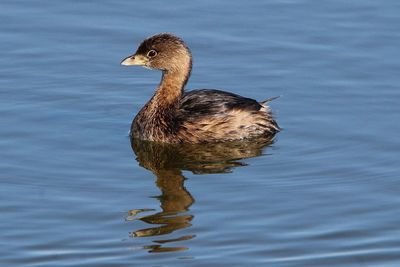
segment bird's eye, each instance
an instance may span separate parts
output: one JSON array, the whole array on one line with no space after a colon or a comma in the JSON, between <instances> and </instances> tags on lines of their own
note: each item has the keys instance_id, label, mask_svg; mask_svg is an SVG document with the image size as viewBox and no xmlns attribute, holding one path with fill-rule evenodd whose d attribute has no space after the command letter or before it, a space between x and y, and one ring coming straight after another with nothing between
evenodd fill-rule
<instances>
[{"instance_id":1,"label":"bird's eye","mask_svg":"<svg viewBox=\"0 0 400 267\"><path fill-rule=\"evenodd\" d=\"M154 50L150 50L147 54L147 56L151 58L151 57L155 57L157 54L158 53Z\"/></svg>"}]
</instances>

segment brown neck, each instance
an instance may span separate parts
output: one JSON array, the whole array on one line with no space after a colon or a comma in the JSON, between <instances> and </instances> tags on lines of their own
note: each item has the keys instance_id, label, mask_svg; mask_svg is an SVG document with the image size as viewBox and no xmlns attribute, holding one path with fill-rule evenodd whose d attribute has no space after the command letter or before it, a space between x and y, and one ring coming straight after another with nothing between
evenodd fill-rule
<instances>
[{"instance_id":1,"label":"brown neck","mask_svg":"<svg viewBox=\"0 0 400 267\"><path fill-rule=\"evenodd\" d=\"M162 77L161 81L153 97L150 102L152 107L157 109L173 105L178 102L181 97L183 93L184 88L190 75L191 69L191 61L189 64L172 70L164 71Z\"/></svg>"}]
</instances>

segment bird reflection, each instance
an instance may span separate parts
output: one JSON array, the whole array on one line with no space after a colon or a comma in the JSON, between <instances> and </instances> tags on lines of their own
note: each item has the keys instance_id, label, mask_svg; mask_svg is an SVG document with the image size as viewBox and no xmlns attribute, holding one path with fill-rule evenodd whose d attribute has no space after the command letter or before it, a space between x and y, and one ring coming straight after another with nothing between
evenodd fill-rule
<instances>
[{"instance_id":1,"label":"bird reflection","mask_svg":"<svg viewBox=\"0 0 400 267\"><path fill-rule=\"evenodd\" d=\"M182 246L169 246L166 244L192 239L196 235L186 235L175 238L167 236L175 231L186 228L191 226L194 215L190 214L189 207L194 203L194 199L184 186L185 178L182 173L183 170L190 171L195 174L222 173L231 172L233 168L247 165L239 160L242 159L260 156L264 148L273 142L271 138L259 137L260 138L250 140L210 144L167 144L144 141L132 139L131 144L133 150L140 165L153 173L156 177L156 184L162 193L157 197L160 202L161 211L155 212L151 209L136 209L129 211L127 220L140 220L148 224L152 225L152 227L137 230L131 233L131 237L152 237L166 235L166 238L153 240L154 243L144 247L151 252L165 252L185 250L189 248ZM140 216L143 212L153 212L153 214Z\"/></svg>"}]
</instances>

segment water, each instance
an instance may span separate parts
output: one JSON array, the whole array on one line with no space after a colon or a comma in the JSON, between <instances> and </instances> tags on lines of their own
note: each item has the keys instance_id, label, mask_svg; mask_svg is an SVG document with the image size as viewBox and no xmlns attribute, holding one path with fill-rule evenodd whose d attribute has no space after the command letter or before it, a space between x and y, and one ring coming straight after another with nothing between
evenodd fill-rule
<instances>
[{"instance_id":1,"label":"water","mask_svg":"<svg viewBox=\"0 0 400 267\"><path fill-rule=\"evenodd\" d=\"M400 5L398 1L277 1L244 3L240 1L167 2L162 4L152 1L19 1L3 0L0 5L0 156L0 231L0 266L400 266L400 170L399 113L400 59L398 53L400 45ZM132 118L151 95L160 78L160 72L118 66L120 60L134 51L138 43L147 36L164 31L174 32L185 39L193 52L194 68L188 88L219 88L261 100L278 94L282 97L271 104L283 130L271 145L267 140L221 146L187 147L154 146L144 143L130 144L128 132Z\"/></svg>"}]
</instances>

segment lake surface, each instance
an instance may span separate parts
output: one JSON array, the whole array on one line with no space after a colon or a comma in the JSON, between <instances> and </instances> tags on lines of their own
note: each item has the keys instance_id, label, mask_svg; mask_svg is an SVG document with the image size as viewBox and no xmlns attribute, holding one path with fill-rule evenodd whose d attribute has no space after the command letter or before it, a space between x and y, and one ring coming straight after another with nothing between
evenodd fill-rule
<instances>
[{"instance_id":1,"label":"lake surface","mask_svg":"<svg viewBox=\"0 0 400 267\"><path fill-rule=\"evenodd\" d=\"M400 266L400 54L400 1L253 1L156 2L152 1L26 1L4 0L0 4L0 232L0 266L333 266ZM194 68L187 88L219 88L260 100L275 96L282 96L271 104L282 130L272 143L267 140L219 145L170 147L130 141L128 134L132 118L151 96L162 74L147 69L120 67L120 60L133 52L140 41L150 35L165 31L174 32L187 42L193 52Z\"/></svg>"}]
</instances>

